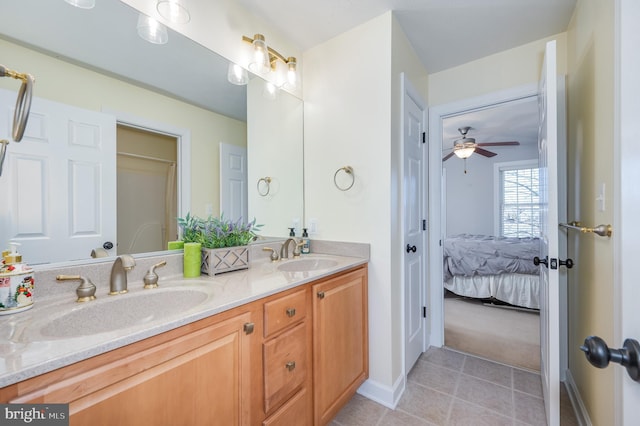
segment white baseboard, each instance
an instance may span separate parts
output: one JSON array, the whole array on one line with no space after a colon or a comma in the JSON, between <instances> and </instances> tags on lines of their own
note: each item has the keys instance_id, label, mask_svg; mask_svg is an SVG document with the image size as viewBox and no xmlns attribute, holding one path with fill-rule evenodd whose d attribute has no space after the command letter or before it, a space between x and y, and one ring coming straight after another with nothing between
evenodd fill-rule
<instances>
[{"instance_id":1,"label":"white baseboard","mask_svg":"<svg viewBox=\"0 0 640 426\"><path fill-rule=\"evenodd\" d=\"M566 379L565 383L567 388L568 395L574 410L575 415L580 426L592 426L588 413L584 404L581 398L578 390L570 370L568 368L566 371Z\"/></svg>"},{"instance_id":2,"label":"white baseboard","mask_svg":"<svg viewBox=\"0 0 640 426\"><path fill-rule=\"evenodd\" d=\"M388 408L394 410L396 407L405 389L406 385L405 377L401 375L392 387L385 386L375 381L370 379L364 382L357 391L357 393Z\"/></svg>"}]
</instances>

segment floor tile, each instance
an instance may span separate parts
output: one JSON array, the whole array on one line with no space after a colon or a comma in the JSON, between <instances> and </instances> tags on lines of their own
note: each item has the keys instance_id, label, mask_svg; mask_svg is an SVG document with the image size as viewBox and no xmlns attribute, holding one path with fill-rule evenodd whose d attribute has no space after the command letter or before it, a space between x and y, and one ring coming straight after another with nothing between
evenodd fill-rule
<instances>
[{"instance_id":1,"label":"floor tile","mask_svg":"<svg viewBox=\"0 0 640 426\"><path fill-rule=\"evenodd\" d=\"M546 416L545 412L544 401L540 398L516 391L514 393L515 419L529 425L538 426L546 426Z\"/></svg>"},{"instance_id":2,"label":"floor tile","mask_svg":"<svg viewBox=\"0 0 640 426\"><path fill-rule=\"evenodd\" d=\"M377 403L357 394L350 401L338 414L333 421L342 426L368 426L377 425L379 421L389 409Z\"/></svg>"},{"instance_id":3,"label":"floor tile","mask_svg":"<svg viewBox=\"0 0 640 426\"><path fill-rule=\"evenodd\" d=\"M435 424L427 421L405 413L398 410L393 411L389 410L380 421L380 425L387 426L438 426Z\"/></svg>"},{"instance_id":4,"label":"floor tile","mask_svg":"<svg viewBox=\"0 0 640 426\"><path fill-rule=\"evenodd\" d=\"M444 425L452 402L452 396L409 382L397 408L399 410L438 425Z\"/></svg>"},{"instance_id":5,"label":"floor tile","mask_svg":"<svg viewBox=\"0 0 640 426\"><path fill-rule=\"evenodd\" d=\"M517 369L513 369L513 385L514 389L540 398L543 398L541 382L541 378L540 374L529 372L523 370Z\"/></svg>"},{"instance_id":6,"label":"floor tile","mask_svg":"<svg viewBox=\"0 0 640 426\"><path fill-rule=\"evenodd\" d=\"M426 361L418 360L413 368L408 375L408 380L444 393L453 395L460 373L454 370L448 369Z\"/></svg>"},{"instance_id":7,"label":"floor tile","mask_svg":"<svg viewBox=\"0 0 640 426\"><path fill-rule=\"evenodd\" d=\"M507 387L512 387L512 372L513 368L479 358L471 357L467 357L463 370L463 373L495 383Z\"/></svg>"},{"instance_id":8,"label":"floor tile","mask_svg":"<svg viewBox=\"0 0 640 426\"><path fill-rule=\"evenodd\" d=\"M457 352L442 348L431 347L421 355L420 359L426 361L439 365L439 366L456 370L461 370L462 367L465 361L466 355Z\"/></svg>"},{"instance_id":9,"label":"floor tile","mask_svg":"<svg viewBox=\"0 0 640 426\"><path fill-rule=\"evenodd\" d=\"M462 374L460 378L458 386L455 395L459 398L506 416L511 417L513 416L512 390L503 386Z\"/></svg>"},{"instance_id":10,"label":"floor tile","mask_svg":"<svg viewBox=\"0 0 640 426\"><path fill-rule=\"evenodd\" d=\"M547 425L539 374L506 366L451 350L431 347L419 360L409 374L405 391L394 411L357 394L338 414L330 426L500 426L504 425L527 426ZM561 388L561 426L579 426L564 384Z\"/></svg>"},{"instance_id":11,"label":"floor tile","mask_svg":"<svg viewBox=\"0 0 640 426\"><path fill-rule=\"evenodd\" d=\"M449 419L447 426L511 426L513 422L512 423L511 417L503 416L491 411L483 409L475 405L456 399L453 403Z\"/></svg>"}]
</instances>

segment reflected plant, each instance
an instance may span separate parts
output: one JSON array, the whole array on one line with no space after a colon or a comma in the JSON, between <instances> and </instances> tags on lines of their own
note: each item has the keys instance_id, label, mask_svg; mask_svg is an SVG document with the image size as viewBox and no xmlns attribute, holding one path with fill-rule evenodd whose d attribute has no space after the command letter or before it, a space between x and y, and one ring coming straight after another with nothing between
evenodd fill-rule
<instances>
[{"instance_id":1,"label":"reflected plant","mask_svg":"<svg viewBox=\"0 0 640 426\"><path fill-rule=\"evenodd\" d=\"M257 237L256 233L263 226L256 224L256 218L249 222L243 222L241 217L235 221L224 218L223 214L218 217L209 216L207 219L203 219L189 213L183 218L178 218L178 224L182 231L182 240L185 242L193 242L200 243L203 248L219 248L240 246L245 245L252 241Z\"/></svg>"}]
</instances>

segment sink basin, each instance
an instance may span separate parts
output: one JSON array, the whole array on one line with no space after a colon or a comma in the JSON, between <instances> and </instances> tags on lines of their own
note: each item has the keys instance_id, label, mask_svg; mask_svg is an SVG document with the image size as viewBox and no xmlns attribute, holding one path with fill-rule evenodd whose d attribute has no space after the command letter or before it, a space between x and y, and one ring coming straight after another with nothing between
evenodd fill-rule
<instances>
[{"instance_id":1,"label":"sink basin","mask_svg":"<svg viewBox=\"0 0 640 426\"><path fill-rule=\"evenodd\" d=\"M276 268L281 271L292 272L298 272L311 271L325 269L333 267L337 265L337 261L331 259L317 258L308 258L304 259L295 259L282 264Z\"/></svg>"},{"instance_id":2,"label":"sink basin","mask_svg":"<svg viewBox=\"0 0 640 426\"><path fill-rule=\"evenodd\" d=\"M113 331L150 322L186 311L206 301L209 297L209 291L185 287L156 290L147 290L138 293L115 296L103 296L94 301L78 305L72 310L53 317L37 331L42 337L57 338L75 337Z\"/></svg>"}]
</instances>

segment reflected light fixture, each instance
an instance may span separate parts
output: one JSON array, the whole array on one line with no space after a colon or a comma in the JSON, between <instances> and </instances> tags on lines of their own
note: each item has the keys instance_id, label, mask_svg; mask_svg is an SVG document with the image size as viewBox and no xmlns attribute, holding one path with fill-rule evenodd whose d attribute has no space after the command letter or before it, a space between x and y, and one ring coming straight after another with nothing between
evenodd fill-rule
<instances>
[{"instance_id":1,"label":"reflected light fixture","mask_svg":"<svg viewBox=\"0 0 640 426\"><path fill-rule=\"evenodd\" d=\"M95 0L63 0L69 4L79 8L86 9L91 9L95 7Z\"/></svg>"},{"instance_id":2,"label":"reflected light fixture","mask_svg":"<svg viewBox=\"0 0 640 426\"><path fill-rule=\"evenodd\" d=\"M163 18L172 23L181 24L187 24L190 20L190 14L185 4L185 0L158 0L157 3L156 8L158 12Z\"/></svg>"},{"instance_id":3,"label":"reflected light fixture","mask_svg":"<svg viewBox=\"0 0 640 426\"><path fill-rule=\"evenodd\" d=\"M272 72L276 72L278 59L286 65L286 74L281 83L285 89L290 90L295 90L298 86L300 79L299 73L297 67L297 61L295 57L290 57L286 58L274 49L267 45L264 35L260 34L255 34L253 39L246 36L242 36L242 40L253 45L253 55L248 68L253 72L262 75L266 75Z\"/></svg>"},{"instance_id":4,"label":"reflected light fixture","mask_svg":"<svg viewBox=\"0 0 640 426\"><path fill-rule=\"evenodd\" d=\"M271 82L265 81L265 85L263 91L263 97L269 100L273 100L277 99L278 91L279 90L277 86Z\"/></svg>"},{"instance_id":5,"label":"reflected light fixture","mask_svg":"<svg viewBox=\"0 0 640 426\"><path fill-rule=\"evenodd\" d=\"M168 33L166 27L153 18L141 13L138 18L137 27L138 35L145 40L154 44L166 44L168 41Z\"/></svg>"},{"instance_id":6,"label":"reflected light fixture","mask_svg":"<svg viewBox=\"0 0 640 426\"><path fill-rule=\"evenodd\" d=\"M248 84L249 80L249 76L247 70L236 64L230 61L228 68L228 72L227 77L229 82L236 85L244 85Z\"/></svg>"}]
</instances>

